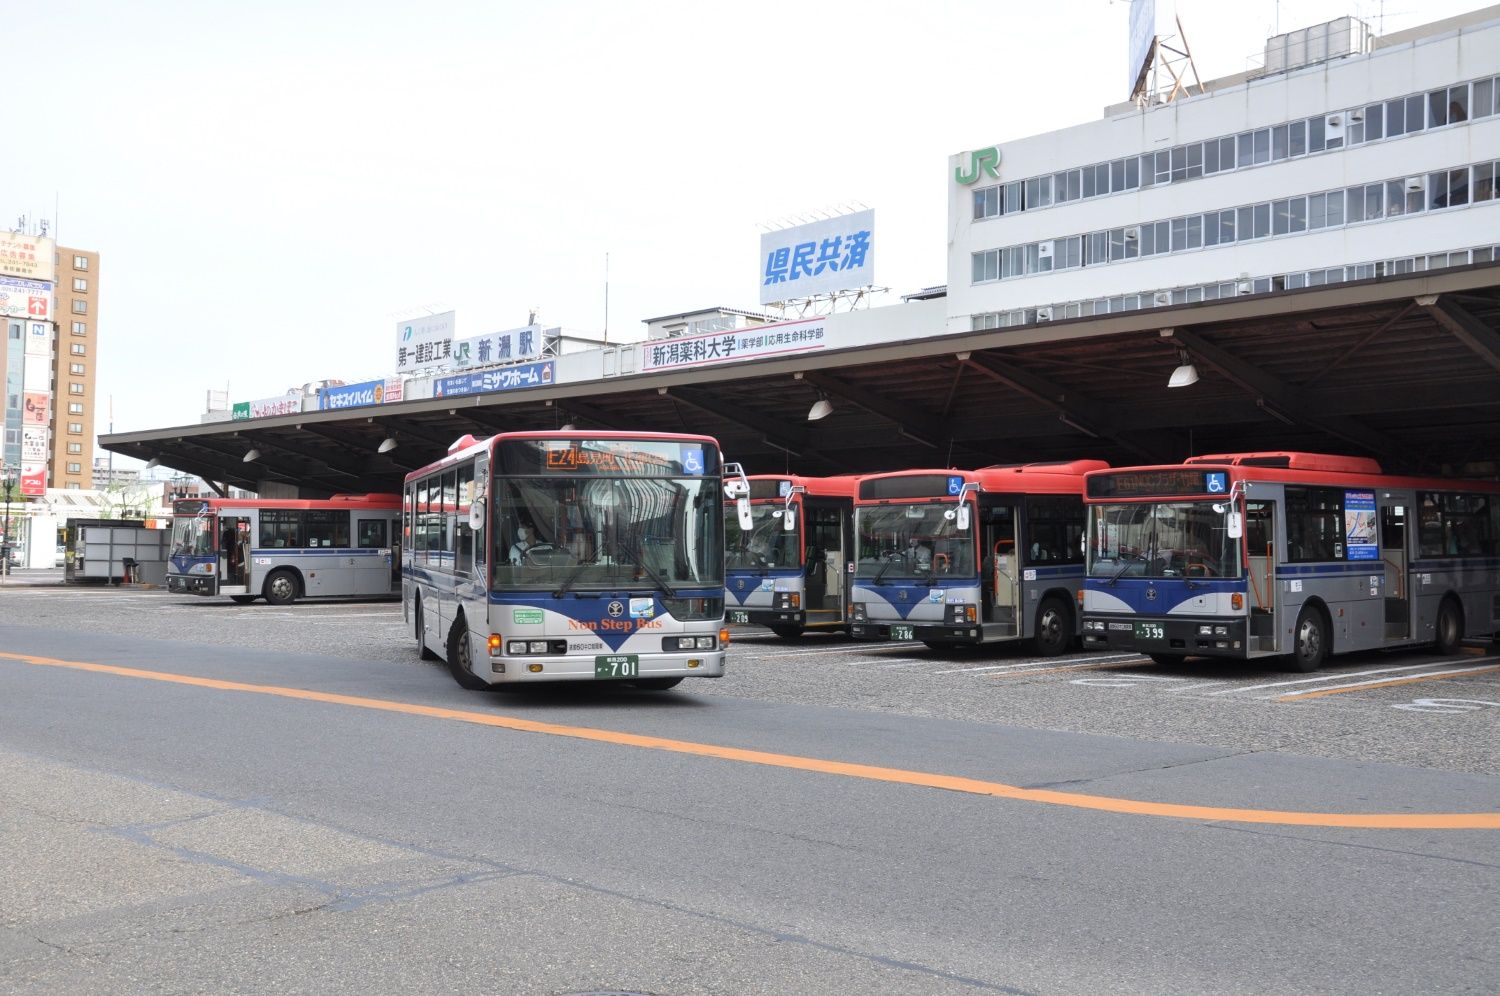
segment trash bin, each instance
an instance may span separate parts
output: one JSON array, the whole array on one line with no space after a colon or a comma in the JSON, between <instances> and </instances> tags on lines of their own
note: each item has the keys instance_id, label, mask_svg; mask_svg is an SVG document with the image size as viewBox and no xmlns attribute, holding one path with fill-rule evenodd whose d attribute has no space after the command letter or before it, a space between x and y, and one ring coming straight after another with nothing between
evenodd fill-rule
<instances>
[{"instance_id":1,"label":"trash bin","mask_svg":"<svg viewBox=\"0 0 1500 996\"><path fill-rule=\"evenodd\" d=\"M126 584L135 583L137 579L137 562L134 558L128 557L122 558L123 568L123 572L122 583Z\"/></svg>"}]
</instances>

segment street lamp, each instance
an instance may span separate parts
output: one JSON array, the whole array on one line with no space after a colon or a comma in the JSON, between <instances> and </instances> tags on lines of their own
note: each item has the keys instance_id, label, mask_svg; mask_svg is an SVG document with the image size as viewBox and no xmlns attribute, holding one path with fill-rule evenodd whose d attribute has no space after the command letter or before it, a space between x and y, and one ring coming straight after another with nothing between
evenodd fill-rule
<instances>
[{"instance_id":1,"label":"street lamp","mask_svg":"<svg viewBox=\"0 0 1500 996\"><path fill-rule=\"evenodd\" d=\"M10 551L13 545L10 521L10 506L12 502L15 482L18 468L9 464L0 464L0 487L3 487L4 497L4 520L3 535L3 542L0 542L0 573L10 574Z\"/></svg>"}]
</instances>

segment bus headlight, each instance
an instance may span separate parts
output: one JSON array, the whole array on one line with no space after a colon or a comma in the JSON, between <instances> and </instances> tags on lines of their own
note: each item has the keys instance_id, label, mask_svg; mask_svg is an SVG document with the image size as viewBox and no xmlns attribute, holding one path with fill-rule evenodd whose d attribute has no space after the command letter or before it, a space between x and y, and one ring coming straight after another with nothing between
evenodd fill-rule
<instances>
[{"instance_id":1,"label":"bus headlight","mask_svg":"<svg viewBox=\"0 0 1500 996\"><path fill-rule=\"evenodd\" d=\"M867 620L867 612L866 603L858 602L852 603L852 618L854 621L863 622Z\"/></svg>"},{"instance_id":2,"label":"bus headlight","mask_svg":"<svg viewBox=\"0 0 1500 996\"><path fill-rule=\"evenodd\" d=\"M711 637L700 637L696 638L695 649L701 649L712 650L715 646L715 639Z\"/></svg>"},{"instance_id":3,"label":"bus headlight","mask_svg":"<svg viewBox=\"0 0 1500 996\"><path fill-rule=\"evenodd\" d=\"M1229 632L1229 629L1227 625L1216 625L1214 628L1214 636L1227 636Z\"/></svg>"},{"instance_id":4,"label":"bus headlight","mask_svg":"<svg viewBox=\"0 0 1500 996\"><path fill-rule=\"evenodd\" d=\"M548 653L548 642L544 640L542 641L529 641L527 645L527 649L529 653Z\"/></svg>"},{"instance_id":5,"label":"bus headlight","mask_svg":"<svg viewBox=\"0 0 1500 996\"><path fill-rule=\"evenodd\" d=\"M525 654L527 650L527 645L526 641L511 641L508 645L507 652L513 655Z\"/></svg>"},{"instance_id":6,"label":"bus headlight","mask_svg":"<svg viewBox=\"0 0 1500 996\"><path fill-rule=\"evenodd\" d=\"M1205 624L1204 625L1198 625L1197 632L1199 636L1209 636L1213 635L1213 626Z\"/></svg>"}]
</instances>

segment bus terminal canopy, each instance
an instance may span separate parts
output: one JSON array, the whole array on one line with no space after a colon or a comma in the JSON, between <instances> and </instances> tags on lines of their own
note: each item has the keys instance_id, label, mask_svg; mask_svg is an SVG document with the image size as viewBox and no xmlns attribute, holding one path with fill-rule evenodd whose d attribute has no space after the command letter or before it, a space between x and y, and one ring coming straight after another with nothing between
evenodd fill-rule
<instances>
[{"instance_id":1,"label":"bus terminal canopy","mask_svg":"<svg viewBox=\"0 0 1500 996\"><path fill-rule=\"evenodd\" d=\"M562 428L705 433L719 438L726 457L753 473L844 474L929 466L978 467L997 464L1098 457L1116 466L1176 462L1194 453L1263 450L1304 450L1375 457L1389 472L1497 474L1500 465L1500 264L1488 263L1297 290L983 331L920 336L909 341L630 375L529 389L109 435L99 440L106 449L191 473L222 485L315 497L338 492L397 491L405 474L441 456L459 436ZM1169 378L1186 360L1199 374L1196 383L1169 389ZM816 403L829 413L813 422L808 415Z\"/></svg>"}]
</instances>

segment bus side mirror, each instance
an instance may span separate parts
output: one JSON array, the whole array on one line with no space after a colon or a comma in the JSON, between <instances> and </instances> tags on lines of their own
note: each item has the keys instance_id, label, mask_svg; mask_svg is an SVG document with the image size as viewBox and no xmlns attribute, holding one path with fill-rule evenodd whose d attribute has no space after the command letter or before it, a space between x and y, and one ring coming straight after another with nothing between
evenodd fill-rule
<instances>
[{"instance_id":1,"label":"bus side mirror","mask_svg":"<svg viewBox=\"0 0 1500 996\"><path fill-rule=\"evenodd\" d=\"M485 521L485 504L483 499L480 498L473 501L470 506L469 513L469 522L470 528L477 531L483 528Z\"/></svg>"},{"instance_id":2,"label":"bus side mirror","mask_svg":"<svg viewBox=\"0 0 1500 996\"><path fill-rule=\"evenodd\" d=\"M782 525L783 531L790 532L794 532L797 528L795 512L791 508L787 508L782 516Z\"/></svg>"},{"instance_id":3,"label":"bus side mirror","mask_svg":"<svg viewBox=\"0 0 1500 996\"><path fill-rule=\"evenodd\" d=\"M961 504L956 511L956 526L958 530L967 530L970 525L970 507L966 504Z\"/></svg>"},{"instance_id":4,"label":"bus side mirror","mask_svg":"<svg viewBox=\"0 0 1500 996\"><path fill-rule=\"evenodd\" d=\"M750 503L748 497L740 497L736 502L736 507L740 528L744 531L749 531L753 529L753 520Z\"/></svg>"},{"instance_id":5,"label":"bus side mirror","mask_svg":"<svg viewBox=\"0 0 1500 996\"><path fill-rule=\"evenodd\" d=\"M1243 525L1241 513L1237 511L1233 511L1228 514L1226 525L1228 537L1232 539L1240 539L1243 535Z\"/></svg>"}]
</instances>

